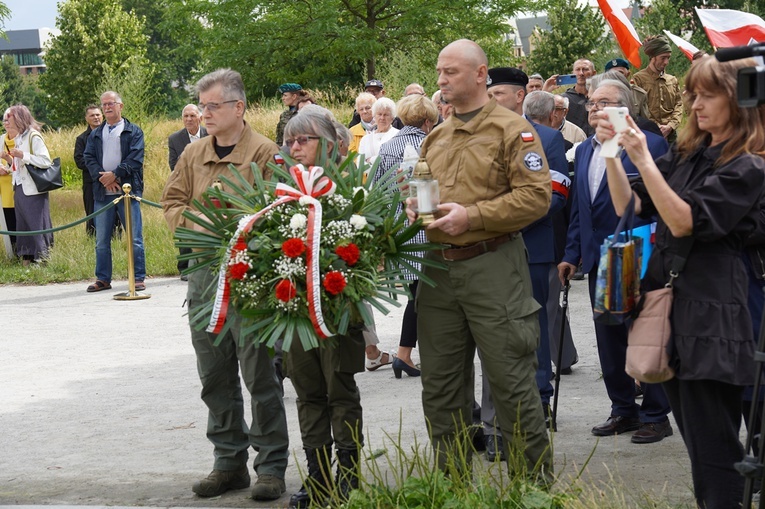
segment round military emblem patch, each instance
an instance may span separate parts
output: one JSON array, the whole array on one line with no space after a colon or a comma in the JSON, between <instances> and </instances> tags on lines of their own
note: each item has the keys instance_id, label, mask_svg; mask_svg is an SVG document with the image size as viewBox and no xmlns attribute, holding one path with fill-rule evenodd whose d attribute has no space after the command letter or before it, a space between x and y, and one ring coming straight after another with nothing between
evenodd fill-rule
<instances>
[{"instance_id":1,"label":"round military emblem patch","mask_svg":"<svg viewBox=\"0 0 765 509\"><path fill-rule=\"evenodd\" d=\"M527 169L533 171L540 171L543 167L543 159L538 153L530 152L525 155L524 159L524 163Z\"/></svg>"}]
</instances>

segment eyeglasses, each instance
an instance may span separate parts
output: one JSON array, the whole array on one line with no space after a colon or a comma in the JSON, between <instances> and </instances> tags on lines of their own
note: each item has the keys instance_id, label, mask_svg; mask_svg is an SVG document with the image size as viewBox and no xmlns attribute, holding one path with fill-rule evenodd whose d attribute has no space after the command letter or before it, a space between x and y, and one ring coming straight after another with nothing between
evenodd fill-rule
<instances>
[{"instance_id":1,"label":"eyeglasses","mask_svg":"<svg viewBox=\"0 0 765 509\"><path fill-rule=\"evenodd\" d=\"M106 103L101 103L101 106L102 108L113 107L118 104L122 104L121 103L115 102L104 102Z\"/></svg>"},{"instance_id":2,"label":"eyeglasses","mask_svg":"<svg viewBox=\"0 0 765 509\"><path fill-rule=\"evenodd\" d=\"M619 102L615 102L602 100L602 101L595 102L587 101L585 104L585 109L589 112L597 106L598 111L599 110L609 106L619 106L620 104Z\"/></svg>"},{"instance_id":3,"label":"eyeglasses","mask_svg":"<svg viewBox=\"0 0 765 509\"><path fill-rule=\"evenodd\" d=\"M290 138L285 140L285 146L292 147L296 141L300 146L306 145L309 141L314 139L319 141L320 137L318 136L299 136L295 138Z\"/></svg>"},{"instance_id":4,"label":"eyeglasses","mask_svg":"<svg viewBox=\"0 0 765 509\"><path fill-rule=\"evenodd\" d=\"M238 102L238 100L229 100L218 103L216 102L203 103L199 103L198 106L200 112L204 113L205 109L212 113L218 110L223 104L234 103Z\"/></svg>"}]
</instances>

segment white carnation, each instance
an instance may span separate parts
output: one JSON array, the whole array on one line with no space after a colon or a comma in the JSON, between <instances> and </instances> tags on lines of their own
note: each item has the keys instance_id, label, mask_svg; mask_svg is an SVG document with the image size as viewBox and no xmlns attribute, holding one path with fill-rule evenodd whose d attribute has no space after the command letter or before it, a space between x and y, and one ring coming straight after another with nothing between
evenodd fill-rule
<instances>
[{"instance_id":1,"label":"white carnation","mask_svg":"<svg viewBox=\"0 0 765 509\"><path fill-rule=\"evenodd\" d=\"M351 225L357 229L358 230L365 228L367 225L367 220L362 216L355 214L351 216L350 221Z\"/></svg>"},{"instance_id":2,"label":"white carnation","mask_svg":"<svg viewBox=\"0 0 765 509\"><path fill-rule=\"evenodd\" d=\"M567 162L574 162L575 158L575 153L577 148L580 144L582 142L576 142L572 147L572 148L567 151L565 155L567 160Z\"/></svg>"},{"instance_id":3,"label":"white carnation","mask_svg":"<svg viewBox=\"0 0 765 509\"><path fill-rule=\"evenodd\" d=\"M290 220L290 228L294 230L302 229L306 226L307 222L307 217L304 215L299 213L292 216Z\"/></svg>"}]
</instances>

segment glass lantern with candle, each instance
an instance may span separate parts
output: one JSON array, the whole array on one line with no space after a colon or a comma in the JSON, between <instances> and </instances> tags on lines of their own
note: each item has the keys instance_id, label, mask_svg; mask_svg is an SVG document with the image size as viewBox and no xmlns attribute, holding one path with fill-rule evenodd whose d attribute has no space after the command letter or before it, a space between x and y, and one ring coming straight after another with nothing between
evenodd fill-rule
<instances>
[{"instance_id":1,"label":"glass lantern with candle","mask_svg":"<svg viewBox=\"0 0 765 509\"><path fill-rule=\"evenodd\" d=\"M414 198L413 203L414 209L422 220L423 227L426 227L436 220L437 207L440 201L438 181L434 179L425 158L420 158L416 165L411 179L409 183L410 197Z\"/></svg>"}]
</instances>

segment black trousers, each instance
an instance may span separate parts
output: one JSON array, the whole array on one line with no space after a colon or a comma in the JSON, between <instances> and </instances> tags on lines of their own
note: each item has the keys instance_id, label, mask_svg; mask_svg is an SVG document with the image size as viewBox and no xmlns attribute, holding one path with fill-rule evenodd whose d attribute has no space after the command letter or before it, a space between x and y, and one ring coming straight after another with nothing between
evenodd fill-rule
<instances>
[{"instance_id":1,"label":"black trousers","mask_svg":"<svg viewBox=\"0 0 765 509\"><path fill-rule=\"evenodd\" d=\"M667 394L672 410L690 457L694 490L698 506L705 509L727 509L739 507L743 497L744 479L734 468L734 464L744 457L743 447L739 440L739 431L741 423L743 387L710 380L689 381L675 378L662 384Z\"/></svg>"},{"instance_id":2,"label":"black trousers","mask_svg":"<svg viewBox=\"0 0 765 509\"><path fill-rule=\"evenodd\" d=\"M86 216L94 213L94 206L93 183L90 181L86 181L83 179L82 187L84 208ZM93 219L86 220L86 231L89 236L95 236L95 225Z\"/></svg>"},{"instance_id":3,"label":"black trousers","mask_svg":"<svg viewBox=\"0 0 765 509\"><path fill-rule=\"evenodd\" d=\"M401 333L399 346L415 348L417 341L417 314L415 310L415 299L419 280L415 280L409 284L409 289L412 297L408 302L403 315Z\"/></svg>"}]
</instances>

